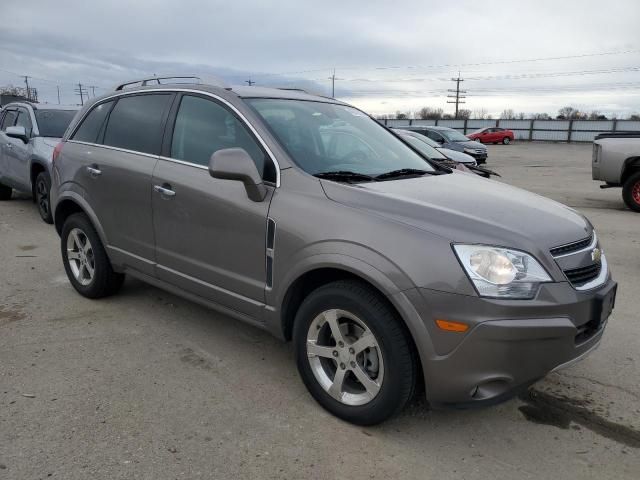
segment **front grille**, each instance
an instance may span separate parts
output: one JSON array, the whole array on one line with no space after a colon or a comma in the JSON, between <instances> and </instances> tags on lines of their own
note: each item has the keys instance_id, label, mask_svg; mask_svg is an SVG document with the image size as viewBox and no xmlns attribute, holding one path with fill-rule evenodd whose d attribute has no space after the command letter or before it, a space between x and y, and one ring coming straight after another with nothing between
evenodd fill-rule
<instances>
[{"instance_id":1,"label":"front grille","mask_svg":"<svg viewBox=\"0 0 640 480\"><path fill-rule=\"evenodd\" d=\"M556 257L569 254L586 248L591 245L593 238L589 236L588 238L557 247L550 250L551 254Z\"/></svg>"},{"instance_id":2,"label":"front grille","mask_svg":"<svg viewBox=\"0 0 640 480\"><path fill-rule=\"evenodd\" d=\"M565 274L569 280L575 287L579 287L598 277L600 273L602 267L602 263L595 263L585 267L564 270Z\"/></svg>"}]
</instances>

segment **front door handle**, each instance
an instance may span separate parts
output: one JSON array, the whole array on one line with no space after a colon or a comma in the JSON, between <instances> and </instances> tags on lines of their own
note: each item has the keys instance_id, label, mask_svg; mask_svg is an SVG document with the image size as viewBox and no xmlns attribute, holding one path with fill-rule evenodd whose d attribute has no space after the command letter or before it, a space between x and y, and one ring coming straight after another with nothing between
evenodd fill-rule
<instances>
[{"instance_id":1,"label":"front door handle","mask_svg":"<svg viewBox=\"0 0 640 480\"><path fill-rule=\"evenodd\" d=\"M95 178L101 175L102 174L101 170L98 169L97 166L87 166L86 169L89 174L94 178Z\"/></svg>"},{"instance_id":2,"label":"front door handle","mask_svg":"<svg viewBox=\"0 0 640 480\"><path fill-rule=\"evenodd\" d=\"M7 148L11 149L13 148L13 144L11 143L7 143L6 146Z\"/></svg>"},{"instance_id":3,"label":"front door handle","mask_svg":"<svg viewBox=\"0 0 640 480\"><path fill-rule=\"evenodd\" d=\"M176 194L176 192L172 190L170 185L168 184L163 184L162 186L158 185L155 185L154 188L155 191L166 197L174 197Z\"/></svg>"}]
</instances>

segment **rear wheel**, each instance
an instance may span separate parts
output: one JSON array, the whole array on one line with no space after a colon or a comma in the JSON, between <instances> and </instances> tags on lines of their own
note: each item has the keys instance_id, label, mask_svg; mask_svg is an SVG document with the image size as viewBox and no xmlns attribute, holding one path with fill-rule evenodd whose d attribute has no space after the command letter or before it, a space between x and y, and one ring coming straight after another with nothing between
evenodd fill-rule
<instances>
[{"instance_id":1,"label":"rear wheel","mask_svg":"<svg viewBox=\"0 0 640 480\"><path fill-rule=\"evenodd\" d=\"M49 174L43 171L44 172L39 173L36 179L35 189L35 197L41 218L48 224L53 224L53 218L50 206L50 196L51 182Z\"/></svg>"},{"instance_id":2,"label":"rear wheel","mask_svg":"<svg viewBox=\"0 0 640 480\"><path fill-rule=\"evenodd\" d=\"M10 200L12 195L12 188L0 184L0 200Z\"/></svg>"},{"instance_id":3,"label":"rear wheel","mask_svg":"<svg viewBox=\"0 0 640 480\"><path fill-rule=\"evenodd\" d=\"M363 283L351 280L334 282L319 288L306 298L297 312L293 333L296 362L301 377L309 391L322 407L338 417L358 425L372 425L382 422L402 410L414 393L417 374L417 362L411 340L391 307L371 288Z\"/></svg>"},{"instance_id":4,"label":"rear wheel","mask_svg":"<svg viewBox=\"0 0 640 480\"><path fill-rule=\"evenodd\" d=\"M640 213L640 171L630 176L625 182L623 186L623 199L626 204L630 209Z\"/></svg>"},{"instance_id":5,"label":"rear wheel","mask_svg":"<svg viewBox=\"0 0 640 480\"><path fill-rule=\"evenodd\" d=\"M124 275L113 271L111 264L100 239L89 219L84 213L77 213L68 217L63 225L61 237L61 252L66 273L73 287L82 295L89 298L99 298L111 295L118 291L124 280Z\"/></svg>"},{"instance_id":6,"label":"rear wheel","mask_svg":"<svg viewBox=\"0 0 640 480\"><path fill-rule=\"evenodd\" d=\"M504 145L508 145L510 142L510 138L508 137L504 137L502 141L502 142Z\"/></svg>"}]
</instances>

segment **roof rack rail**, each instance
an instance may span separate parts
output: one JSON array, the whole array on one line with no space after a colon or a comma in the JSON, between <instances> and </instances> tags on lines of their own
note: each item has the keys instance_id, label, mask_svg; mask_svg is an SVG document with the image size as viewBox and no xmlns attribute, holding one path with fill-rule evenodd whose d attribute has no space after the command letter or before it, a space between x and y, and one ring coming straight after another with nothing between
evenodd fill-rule
<instances>
[{"instance_id":1,"label":"roof rack rail","mask_svg":"<svg viewBox=\"0 0 640 480\"><path fill-rule=\"evenodd\" d=\"M277 87L277 89L285 91L297 91L305 93L309 93L307 91L301 88L293 87Z\"/></svg>"},{"instance_id":2,"label":"roof rack rail","mask_svg":"<svg viewBox=\"0 0 640 480\"><path fill-rule=\"evenodd\" d=\"M167 84L203 84L203 83L226 88L227 86L222 79L209 75L206 76L206 81L204 81L202 77L194 75L168 75L166 76L156 76L132 80L116 85L114 89L116 91L124 90L128 87L132 87Z\"/></svg>"}]
</instances>

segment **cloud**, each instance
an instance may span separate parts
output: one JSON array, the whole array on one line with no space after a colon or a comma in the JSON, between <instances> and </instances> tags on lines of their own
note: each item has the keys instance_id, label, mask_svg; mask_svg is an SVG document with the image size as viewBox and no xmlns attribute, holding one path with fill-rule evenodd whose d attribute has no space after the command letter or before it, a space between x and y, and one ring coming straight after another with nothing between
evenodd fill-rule
<instances>
[{"instance_id":1,"label":"cloud","mask_svg":"<svg viewBox=\"0 0 640 480\"><path fill-rule=\"evenodd\" d=\"M3 27L0 33L0 70L0 84L23 82L19 76L8 73L28 74L45 99L53 102L58 84L66 102L74 102L73 85L77 83L106 87L122 80L157 73L212 73L222 76L230 83L241 83L250 78L265 86L296 86L327 95L330 91L329 77L334 67L337 73L336 94L376 113L388 112L392 109L413 110L425 105L446 107L446 89L452 87L447 79L459 71L453 64L483 64L459 66L462 76L477 77L620 68L640 65L640 53L511 64L490 63L506 60L637 49L636 20L640 15L640 3L633 0L615 2L603 13L601 2L576 0L560 2L542 1L519 2L517 8L497 1L474 2L388 1L375 0L310 2L245 0L241 2L194 0L171 2L155 0L87 2L83 0L63 1L34 0L30 2L11 2L3 6ZM498 112L504 108L544 110L575 99L596 109L612 108L640 110L638 98L630 88L610 90L605 96L589 88L595 83L640 82L640 72L619 72L585 76L468 80L464 85L470 93L467 106ZM529 88L570 86L583 89L579 92L527 92Z\"/></svg>"}]
</instances>

